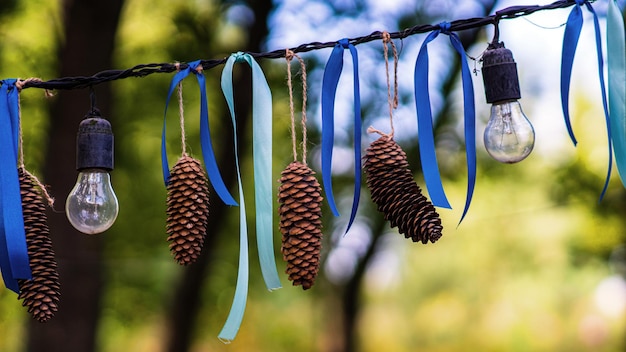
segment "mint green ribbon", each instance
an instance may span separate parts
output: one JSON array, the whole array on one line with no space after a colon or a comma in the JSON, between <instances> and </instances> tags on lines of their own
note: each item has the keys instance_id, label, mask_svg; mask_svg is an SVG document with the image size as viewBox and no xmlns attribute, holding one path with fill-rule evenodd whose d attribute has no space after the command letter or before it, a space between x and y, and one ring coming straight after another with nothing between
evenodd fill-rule
<instances>
[{"instance_id":1,"label":"mint green ribbon","mask_svg":"<svg viewBox=\"0 0 626 352\"><path fill-rule=\"evenodd\" d=\"M608 77L608 90L610 119L616 163L622 184L626 187L626 56L624 20L622 14L615 1L609 0L607 18L607 55Z\"/></svg>"},{"instance_id":2,"label":"mint green ribbon","mask_svg":"<svg viewBox=\"0 0 626 352\"><path fill-rule=\"evenodd\" d=\"M272 103L271 92L262 70L250 54L239 52L230 56L226 63L221 76L221 85L223 93L227 102L233 124L236 165L239 189L240 219L240 251L238 275L234 298L229 315L222 330L218 336L222 341L232 341L236 336L242 321L247 299L249 273L248 246L245 205L238 154L233 92L232 75L234 63L241 62L247 62L252 70L253 106L252 110L253 122L253 154L257 244L261 269L266 286L270 290L281 288L276 266L273 247L272 167Z\"/></svg>"}]
</instances>

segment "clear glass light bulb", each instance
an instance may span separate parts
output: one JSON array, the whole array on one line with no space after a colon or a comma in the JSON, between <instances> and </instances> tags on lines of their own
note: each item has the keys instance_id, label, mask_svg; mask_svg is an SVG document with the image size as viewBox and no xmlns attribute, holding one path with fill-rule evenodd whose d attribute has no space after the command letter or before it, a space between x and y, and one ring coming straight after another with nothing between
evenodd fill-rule
<instances>
[{"instance_id":1,"label":"clear glass light bulb","mask_svg":"<svg viewBox=\"0 0 626 352\"><path fill-rule=\"evenodd\" d=\"M490 156L499 161L505 163L516 163L526 158L531 152L534 146L535 135L534 130L530 122L524 114L518 101L517 100L493 104L491 108L491 115L484 132L484 144Z\"/></svg>"},{"instance_id":2,"label":"clear glass light bulb","mask_svg":"<svg viewBox=\"0 0 626 352\"><path fill-rule=\"evenodd\" d=\"M68 196L65 208L68 219L74 228L83 233L88 234L97 234L105 231L111 227L117 218L119 207L117 198L112 188L109 173L101 169L87 169L80 172L76 183L73 189Z\"/></svg>"}]
</instances>

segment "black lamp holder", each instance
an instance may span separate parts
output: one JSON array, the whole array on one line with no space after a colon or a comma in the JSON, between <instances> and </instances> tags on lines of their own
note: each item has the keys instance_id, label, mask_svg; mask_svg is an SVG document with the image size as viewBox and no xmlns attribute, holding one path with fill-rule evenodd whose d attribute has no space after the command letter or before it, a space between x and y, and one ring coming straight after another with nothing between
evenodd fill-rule
<instances>
[{"instance_id":1,"label":"black lamp holder","mask_svg":"<svg viewBox=\"0 0 626 352\"><path fill-rule=\"evenodd\" d=\"M482 71L486 100L489 104L516 100L521 98L519 80L516 65L511 51L505 48L503 42L494 41L489 45L482 58L483 63L482 67Z\"/></svg>"},{"instance_id":2,"label":"black lamp holder","mask_svg":"<svg viewBox=\"0 0 626 352\"><path fill-rule=\"evenodd\" d=\"M90 112L86 115L79 125L77 136L77 146L76 151L77 155L76 162L76 167L78 171L89 169L103 169L107 171L113 170L114 166L114 137L112 131L111 124L106 119L102 118L97 108L92 108Z\"/></svg>"}]
</instances>

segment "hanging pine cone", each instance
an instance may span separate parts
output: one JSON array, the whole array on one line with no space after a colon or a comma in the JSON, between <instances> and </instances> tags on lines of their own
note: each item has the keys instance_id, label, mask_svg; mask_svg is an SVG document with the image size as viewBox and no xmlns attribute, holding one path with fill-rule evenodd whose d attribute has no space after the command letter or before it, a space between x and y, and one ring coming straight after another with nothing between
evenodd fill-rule
<instances>
[{"instance_id":1,"label":"hanging pine cone","mask_svg":"<svg viewBox=\"0 0 626 352\"><path fill-rule=\"evenodd\" d=\"M177 262L182 265L187 265L195 262L200 254L206 235L209 211L209 196L208 181L203 171L199 161L184 154L172 168L167 187L167 230L169 246Z\"/></svg>"},{"instance_id":2,"label":"hanging pine cone","mask_svg":"<svg viewBox=\"0 0 626 352\"><path fill-rule=\"evenodd\" d=\"M385 219L390 221L392 227L398 227L399 232L415 242L420 241L425 244L429 241L434 243L441 237L443 228L439 216L431 202L422 194L419 186L414 182L405 153L401 148L391 137L384 135L371 144L366 151L364 169L367 179L367 185L371 192L372 199L377 205L377 209L383 213Z\"/></svg>"},{"instance_id":3,"label":"hanging pine cone","mask_svg":"<svg viewBox=\"0 0 626 352\"><path fill-rule=\"evenodd\" d=\"M284 259L287 263L287 273L294 286L301 284L304 290L311 288L314 283L319 267L322 234L321 211L321 188L315 176L315 172L306 165L295 160L287 166L281 174L280 183L278 194L280 223L279 224L282 235L282 245L281 249Z\"/></svg>"},{"instance_id":4,"label":"hanging pine cone","mask_svg":"<svg viewBox=\"0 0 626 352\"><path fill-rule=\"evenodd\" d=\"M27 247L32 275L32 279L26 280L22 279L18 280L20 292L17 298L23 300L22 305L28 308L29 313L40 322L46 322L52 317L58 309L60 294L60 281L48 226L44 203L40 191L35 187L35 183L30 175L25 169L20 167L18 171L19 180Z\"/></svg>"}]
</instances>

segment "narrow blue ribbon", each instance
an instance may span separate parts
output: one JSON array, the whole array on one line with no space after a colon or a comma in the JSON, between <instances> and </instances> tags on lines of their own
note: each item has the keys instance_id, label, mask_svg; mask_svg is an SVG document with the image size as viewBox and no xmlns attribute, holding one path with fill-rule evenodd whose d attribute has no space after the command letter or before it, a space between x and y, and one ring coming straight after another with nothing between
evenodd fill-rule
<instances>
[{"instance_id":1,"label":"narrow blue ribbon","mask_svg":"<svg viewBox=\"0 0 626 352\"><path fill-rule=\"evenodd\" d=\"M425 39L420 49L416 62L414 76L415 96L418 125L418 142L423 173L428 191L434 205L440 207L451 208L444 191L439 170L435 149L432 115L428 86L428 73L429 65L427 45L441 33L448 35L452 45L460 56L461 61L464 109L465 142L468 173L468 181L465 207L461 218L461 222L469 210L473 194L476 177L475 121L475 114L474 95L471 74L466 58L464 49L457 35L450 31L450 23L442 22L437 29L430 33Z\"/></svg>"},{"instance_id":2,"label":"narrow blue ribbon","mask_svg":"<svg viewBox=\"0 0 626 352\"><path fill-rule=\"evenodd\" d=\"M208 117L208 108L205 78L201 70L198 70L202 62L198 60L187 64L187 68L179 71L173 78L170 85L165 106L161 148L162 168L164 181L166 186L170 176L166 148L166 115L171 96L178 84L191 73L195 74L199 86L201 103L200 110L200 131L201 147L206 170L210 181L219 196L226 205L237 206L237 204L225 185L218 168L211 141Z\"/></svg>"},{"instance_id":3,"label":"narrow blue ribbon","mask_svg":"<svg viewBox=\"0 0 626 352\"><path fill-rule=\"evenodd\" d=\"M601 191L600 200L603 198L608 188L612 166L612 157L613 159L611 124L609 114L603 68L603 61L600 30L598 17L592 6L588 0L576 0L576 3L568 17L564 33L562 53L561 72L561 104L568 133L575 146L577 142L571 126L569 111L569 89L570 85L572 68L575 54L583 23L583 19L581 7L584 4L593 16L596 44L600 85L607 129L609 158L607 174L602 192Z\"/></svg>"},{"instance_id":4,"label":"narrow blue ribbon","mask_svg":"<svg viewBox=\"0 0 626 352\"><path fill-rule=\"evenodd\" d=\"M247 62L252 70L253 109L253 153L255 196L257 239L257 244L261 268L265 283L268 290L273 290L281 287L276 267L272 236L273 232L272 209L272 181L271 177L272 157L272 102L270 90L262 70L250 54L239 52L230 56L225 65L221 78L221 87L228 105L235 133L234 143L240 202L240 246L239 269L234 298L229 315L222 330L218 336L221 340L230 341L236 337L242 321L247 299L249 272L248 247L245 205L238 156L232 77L233 66L237 62Z\"/></svg>"},{"instance_id":5,"label":"narrow blue ribbon","mask_svg":"<svg viewBox=\"0 0 626 352\"><path fill-rule=\"evenodd\" d=\"M361 140L362 130L358 65L358 54L355 46L350 43L348 39L341 39L334 47L328 60L324 72L322 86L322 178L327 199L332 212L335 216L339 216L332 189L332 156L334 140L334 106L337 87L343 67L343 57L344 49L349 49L352 57L353 69L354 115L354 190L351 214L346 231L347 233L355 219L359 204L361 183Z\"/></svg>"},{"instance_id":6,"label":"narrow blue ribbon","mask_svg":"<svg viewBox=\"0 0 626 352\"><path fill-rule=\"evenodd\" d=\"M32 279L25 235L19 181L17 171L18 135L19 131L19 115L18 90L15 86L16 79L1 80L0 93L0 268L5 286L14 292L19 293L18 279Z\"/></svg>"},{"instance_id":7,"label":"narrow blue ribbon","mask_svg":"<svg viewBox=\"0 0 626 352\"><path fill-rule=\"evenodd\" d=\"M617 168L623 185L626 186L626 53L624 20L622 14L615 1L609 0L607 18L607 53L609 106L611 125L611 135L614 145L614 150Z\"/></svg>"}]
</instances>

